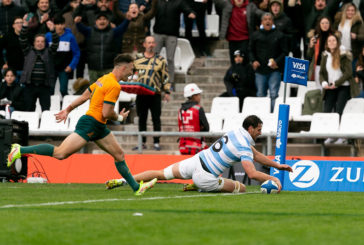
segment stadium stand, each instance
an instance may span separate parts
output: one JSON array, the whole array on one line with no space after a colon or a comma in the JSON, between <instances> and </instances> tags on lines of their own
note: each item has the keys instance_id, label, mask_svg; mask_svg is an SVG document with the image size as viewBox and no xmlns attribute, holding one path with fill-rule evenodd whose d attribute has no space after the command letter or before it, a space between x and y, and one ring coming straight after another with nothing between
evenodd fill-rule
<instances>
[{"instance_id":1,"label":"stadium stand","mask_svg":"<svg viewBox=\"0 0 364 245\"><path fill-rule=\"evenodd\" d=\"M309 133L324 133L328 135L328 136L333 133L337 133L339 130L339 119L340 117L338 113L314 113L312 117ZM302 134L306 131L301 131Z\"/></svg>"},{"instance_id":2,"label":"stadium stand","mask_svg":"<svg viewBox=\"0 0 364 245\"><path fill-rule=\"evenodd\" d=\"M241 127L244 119L245 118L243 114L241 113L237 113L235 114L230 114L225 116L224 118L222 131L225 132L236 129L237 128Z\"/></svg>"},{"instance_id":3,"label":"stadium stand","mask_svg":"<svg viewBox=\"0 0 364 245\"><path fill-rule=\"evenodd\" d=\"M211 114L215 115L219 115L223 116L232 114L236 114L239 113L239 98L237 97L215 97L214 99L213 97L211 108Z\"/></svg>"},{"instance_id":4,"label":"stadium stand","mask_svg":"<svg viewBox=\"0 0 364 245\"><path fill-rule=\"evenodd\" d=\"M68 130L69 119L67 119L65 123L61 122L62 123L57 123L54 115L60 111L43 111L41 116L41 120L39 130L42 131L64 131Z\"/></svg>"},{"instance_id":5,"label":"stadium stand","mask_svg":"<svg viewBox=\"0 0 364 245\"><path fill-rule=\"evenodd\" d=\"M17 120L20 121L24 121L28 122L29 130L37 130L39 129L39 125L40 115L39 113L35 111L35 112L17 111L13 111L11 115L11 119Z\"/></svg>"},{"instance_id":6,"label":"stadium stand","mask_svg":"<svg viewBox=\"0 0 364 245\"><path fill-rule=\"evenodd\" d=\"M270 114L270 107L271 101L269 97L246 97L244 100L244 101L242 109L242 114L245 116L255 114L259 116L262 115Z\"/></svg>"},{"instance_id":7,"label":"stadium stand","mask_svg":"<svg viewBox=\"0 0 364 245\"><path fill-rule=\"evenodd\" d=\"M341 118L339 132L342 133L350 133L354 134L359 133L364 133L364 127L357 125L364 125L364 113L344 113Z\"/></svg>"},{"instance_id":8,"label":"stadium stand","mask_svg":"<svg viewBox=\"0 0 364 245\"><path fill-rule=\"evenodd\" d=\"M348 101L347 102L344 108L343 114L350 113L364 113L364 98L353 98Z\"/></svg>"},{"instance_id":9,"label":"stadium stand","mask_svg":"<svg viewBox=\"0 0 364 245\"><path fill-rule=\"evenodd\" d=\"M207 119L209 123L210 129L209 131L212 132L222 132L223 121L223 117L221 115L217 115L210 113L205 113Z\"/></svg>"}]
</instances>

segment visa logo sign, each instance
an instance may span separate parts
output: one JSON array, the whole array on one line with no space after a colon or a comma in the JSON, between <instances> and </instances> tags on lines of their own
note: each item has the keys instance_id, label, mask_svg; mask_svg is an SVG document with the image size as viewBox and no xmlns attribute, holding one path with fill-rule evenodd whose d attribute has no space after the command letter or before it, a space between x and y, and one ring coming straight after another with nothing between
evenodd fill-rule
<instances>
[{"instance_id":1,"label":"visa logo sign","mask_svg":"<svg viewBox=\"0 0 364 245\"><path fill-rule=\"evenodd\" d=\"M293 68L296 69L302 70L306 70L305 64L304 63L292 62L293 64Z\"/></svg>"}]
</instances>

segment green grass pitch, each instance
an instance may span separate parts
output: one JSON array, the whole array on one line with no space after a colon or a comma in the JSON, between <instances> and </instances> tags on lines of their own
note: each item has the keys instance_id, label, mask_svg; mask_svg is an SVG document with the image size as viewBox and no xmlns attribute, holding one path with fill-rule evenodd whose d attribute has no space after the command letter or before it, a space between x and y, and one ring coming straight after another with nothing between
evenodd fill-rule
<instances>
[{"instance_id":1,"label":"green grass pitch","mask_svg":"<svg viewBox=\"0 0 364 245\"><path fill-rule=\"evenodd\" d=\"M0 183L0 244L153 244L228 244L349 244L363 244L364 218L364 193L326 192L283 192L279 194L264 195L259 193L259 187L248 187L249 194L237 195L213 193L182 192L182 185L172 184L158 184L142 197L135 197L128 186L106 191L102 184L40 184ZM138 212L143 216L134 216Z\"/></svg>"}]
</instances>

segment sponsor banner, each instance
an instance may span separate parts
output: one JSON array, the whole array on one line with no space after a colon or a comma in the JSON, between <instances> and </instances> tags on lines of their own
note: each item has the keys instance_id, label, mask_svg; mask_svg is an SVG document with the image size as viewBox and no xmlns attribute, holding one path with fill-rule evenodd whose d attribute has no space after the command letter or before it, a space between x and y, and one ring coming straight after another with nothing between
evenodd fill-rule
<instances>
[{"instance_id":1,"label":"sponsor banner","mask_svg":"<svg viewBox=\"0 0 364 245\"><path fill-rule=\"evenodd\" d=\"M328 161L306 160L289 160L285 162L292 167L293 171L292 173L284 171L284 181L282 184L284 190L299 191L341 191L364 192L364 161ZM271 170L272 173L275 170Z\"/></svg>"},{"instance_id":2,"label":"sponsor banner","mask_svg":"<svg viewBox=\"0 0 364 245\"><path fill-rule=\"evenodd\" d=\"M279 163L280 164L285 164L286 159L286 155L288 130L289 118L289 112L290 106L285 104L280 104L279 107L279 113L277 127L276 143L275 154L275 161ZM284 173L277 170L275 171L271 174L279 179L283 185L283 174Z\"/></svg>"},{"instance_id":3,"label":"sponsor banner","mask_svg":"<svg viewBox=\"0 0 364 245\"><path fill-rule=\"evenodd\" d=\"M296 84L307 86L307 79L309 66L309 62L306 60L299 59L291 57L286 56L285 59L285 63L284 76L283 81L287 83L291 83Z\"/></svg>"}]
</instances>

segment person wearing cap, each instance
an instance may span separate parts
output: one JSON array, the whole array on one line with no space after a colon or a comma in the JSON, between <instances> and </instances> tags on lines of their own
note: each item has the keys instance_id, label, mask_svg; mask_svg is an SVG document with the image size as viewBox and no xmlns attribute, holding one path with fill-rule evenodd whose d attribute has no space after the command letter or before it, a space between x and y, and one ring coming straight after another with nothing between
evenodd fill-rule
<instances>
[{"instance_id":1,"label":"person wearing cap","mask_svg":"<svg viewBox=\"0 0 364 245\"><path fill-rule=\"evenodd\" d=\"M192 132L209 131L209 124L206 117L204 110L200 105L201 97L202 90L194 83L189 83L184 88L184 96L188 100L182 104L178 114L178 124L180 132ZM179 147L181 155L193 155L197 153L203 149L203 140L199 137L181 137L179 140Z\"/></svg>"},{"instance_id":2,"label":"person wearing cap","mask_svg":"<svg viewBox=\"0 0 364 245\"><path fill-rule=\"evenodd\" d=\"M232 97L235 96L239 97L239 107L241 111L243 102L246 97L251 96L256 96L256 91L254 79L254 72L250 64L246 61L244 53L240 50L234 50L234 62L230 68L227 71L224 78L224 83L226 88L226 92L222 96Z\"/></svg>"},{"instance_id":3,"label":"person wearing cap","mask_svg":"<svg viewBox=\"0 0 364 245\"><path fill-rule=\"evenodd\" d=\"M120 25L114 28L111 27L108 15L108 12L101 11L97 13L96 18L95 25L92 27L88 27L81 23L82 17L78 16L74 20L79 31L85 36L86 44L87 61L89 70L90 84L94 83L100 77L112 71L113 67L113 60L117 53L117 48L115 44L115 39L122 36L126 30L129 23L129 19L125 19ZM128 17L131 16L127 14Z\"/></svg>"}]
</instances>

